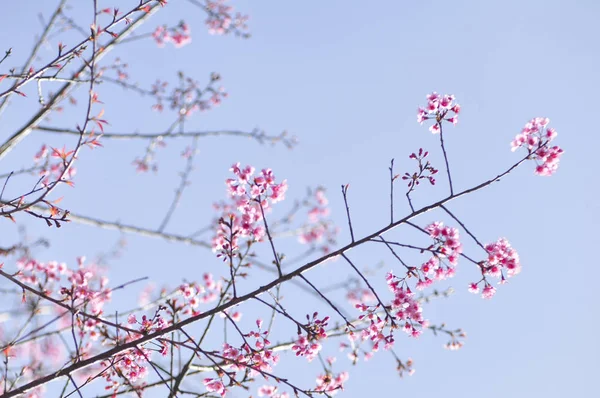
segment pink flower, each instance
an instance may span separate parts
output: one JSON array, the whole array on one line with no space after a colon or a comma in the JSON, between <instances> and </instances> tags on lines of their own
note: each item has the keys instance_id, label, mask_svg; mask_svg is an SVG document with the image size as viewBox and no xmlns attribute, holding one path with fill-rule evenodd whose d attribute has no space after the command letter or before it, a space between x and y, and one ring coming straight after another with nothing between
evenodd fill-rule
<instances>
[{"instance_id":1,"label":"pink flower","mask_svg":"<svg viewBox=\"0 0 600 398\"><path fill-rule=\"evenodd\" d=\"M221 380L217 379L206 378L203 380L203 384L204 384L206 389L210 392L214 392L218 393L223 397L225 396L227 391L224 385Z\"/></svg>"},{"instance_id":2,"label":"pink flower","mask_svg":"<svg viewBox=\"0 0 600 398\"><path fill-rule=\"evenodd\" d=\"M558 135L553 128L546 128L549 122L548 118L537 117L530 120L511 143L511 150L514 151L522 147L526 148L531 156L530 158L536 161L537 165L535 169L535 174L543 176L550 176L554 174L558 168L560 158L564 151L560 147L556 146L549 147L549 143Z\"/></svg>"},{"instance_id":3,"label":"pink flower","mask_svg":"<svg viewBox=\"0 0 600 398\"><path fill-rule=\"evenodd\" d=\"M232 320L236 321L234 322L238 322L240 321L242 316L241 312L237 311L231 315Z\"/></svg>"},{"instance_id":4,"label":"pink flower","mask_svg":"<svg viewBox=\"0 0 600 398\"><path fill-rule=\"evenodd\" d=\"M277 390L277 387L275 386L271 386L265 385L258 389L258 396L260 397L264 396L271 397L274 395Z\"/></svg>"},{"instance_id":5,"label":"pink flower","mask_svg":"<svg viewBox=\"0 0 600 398\"><path fill-rule=\"evenodd\" d=\"M176 26L168 29L166 25L158 26L152 34L153 38L159 47L164 47L165 43L171 42L177 48L183 47L191 42L191 38L189 26L184 22L182 21Z\"/></svg>"},{"instance_id":6,"label":"pink flower","mask_svg":"<svg viewBox=\"0 0 600 398\"><path fill-rule=\"evenodd\" d=\"M39 151L35 154L34 158L34 162L37 163L46 158L47 158L48 154L48 147L44 144Z\"/></svg>"},{"instance_id":7,"label":"pink flower","mask_svg":"<svg viewBox=\"0 0 600 398\"><path fill-rule=\"evenodd\" d=\"M322 346L318 343L309 341L306 336L301 335L296 342L292 347L292 351L294 351L297 356L305 356L310 363L313 360L321 350Z\"/></svg>"},{"instance_id":8,"label":"pink flower","mask_svg":"<svg viewBox=\"0 0 600 398\"><path fill-rule=\"evenodd\" d=\"M491 299L494 295L496 293L496 289L492 286L490 285L486 285L483 290L482 295L483 298L486 299Z\"/></svg>"},{"instance_id":9,"label":"pink flower","mask_svg":"<svg viewBox=\"0 0 600 398\"><path fill-rule=\"evenodd\" d=\"M317 379L317 386L315 389L315 391L323 392L329 395L335 395L339 390L343 390L343 383L348 380L349 376L348 372L342 372L336 376L330 373L324 375L320 375Z\"/></svg>"},{"instance_id":10,"label":"pink flower","mask_svg":"<svg viewBox=\"0 0 600 398\"><path fill-rule=\"evenodd\" d=\"M430 260L422 265L421 269L426 275L433 272L436 280L440 280L454 276L454 269L463 250L459 237L459 231L455 228L447 227L441 222L436 222L425 227L425 231L429 233L431 238L434 239L434 244L429 248L433 250L434 256ZM444 259L447 259L447 264L440 262ZM445 270L444 265L447 267Z\"/></svg>"},{"instance_id":11,"label":"pink flower","mask_svg":"<svg viewBox=\"0 0 600 398\"><path fill-rule=\"evenodd\" d=\"M427 95L427 104L425 108L419 107L417 113L417 122L421 124L427 120L432 119L436 122L428 129L434 134L438 134L441 130L441 122L444 120L456 125L458 121L458 115L460 112L461 108L459 104L454 103L455 97L452 95L441 95L435 92Z\"/></svg>"},{"instance_id":12,"label":"pink flower","mask_svg":"<svg viewBox=\"0 0 600 398\"><path fill-rule=\"evenodd\" d=\"M468 291L471 293L478 294L479 292L479 288L477 283L470 283Z\"/></svg>"},{"instance_id":13,"label":"pink flower","mask_svg":"<svg viewBox=\"0 0 600 398\"><path fill-rule=\"evenodd\" d=\"M494 243L489 243L484 246L489 256L482 266L484 274L487 274L498 277L502 275L502 271L506 270L508 276L511 277L521 272L521 266L519 256L517 252L513 249L508 241L504 238L500 238Z\"/></svg>"},{"instance_id":14,"label":"pink flower","mask_svg":"<svg viewBox=\"0 0 600 398\"><path fill-rule=\"evenodd\" d=\"M463 347L464 343L461 341L456 340L452 340L444 345L444 348L453 351L457 350Z\"/></svg>"},{"instance_id":15,"label":"pink flower","mask_svg":"<svg viewBox=\"0 0 600 398\"><path fill-rule=\"evenodd\" d=\"M422 108L418 108L417 117L417 119L418 123L422 124L425 120L428 120L428 113Z\"/></svg>"},{"instance_id":16,"label":"pink flower","mask_svg":"<svg viewBox=\"0 0 600 398\"><path fill-rule=\"evenodd\" d=\"M500 238L496 242L485 244L484 247L488 254L487 259L478 263L483 279L476 283L471 283L468 290L472 293L479 293L479 283L483 282L485 285L482 292L482 297L488 299L492 298L497 290L487 281L489 277L501 278L499 284L506 284L506 277L511 277L518 274L521 270L521 266L518 253L513 249L508 241L504 238Z\"/></svg>"},{"instance_id":17,"label":"pink flower","mask_svg":"<svg viewBox=\"0 0 600 398\"><path fill-rule=\"evenodd\" d=\"M218 228L212 242L213 251L218 253L217 257L223 257L224 260L233 256L238 252L240 239L246 239L250 242L256 242L261 241L265 234L263 214L270 210L271 205L284 199L287 188L286 180L278 184L271 169L263 169L260 174L254 176L255 170L253 166L246 166L243 170L238 162L230 168L236 178L225 179L226 184L231 203L215 204L216 210L223 210L223 216L219 219Z\"/></svg>"},{"instance_id":18,"label":"pink flower","mask_svg":"<svg viewBox=\"0 0 600 398\"><path fill-rule=\"evenodd\" d=\"M249 18L238 13L233 16L233 7L224 4L226 0L214 0L216 1L206 0L206 6L209 15L206 24L208 27L209 34L222 35L236 30L239 35L239 30L243 30L247 29L246 22Z\"/></svg>"}]
</instances>

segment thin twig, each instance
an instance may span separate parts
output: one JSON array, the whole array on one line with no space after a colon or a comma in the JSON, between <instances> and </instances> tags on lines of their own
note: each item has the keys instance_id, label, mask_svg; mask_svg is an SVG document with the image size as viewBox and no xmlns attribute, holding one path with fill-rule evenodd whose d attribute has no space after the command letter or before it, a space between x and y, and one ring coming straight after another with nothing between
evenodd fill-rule
<instances>
[{"instance_id":1,"label":"thin twig","mask_svg":"<svg viewBox=\"0 0 600 398\"><path fill-rule=\"evenodd\" d=\"M198 137L195 137L192 141L191 149L191 154L187 157L185 170L181 174L181 180L174 197L165 216L160 225L157 232L163 232L164 228L165 229L182 197L185 187L190 184L189 177L193 169L193 162L197 151Z\"/></svg>"},{"instance_id":2,"label":"thin twig","mask_svg":"<svg viewBox=\"0 0 600 398\"><path fill-rule=\"evenodd\" d=\"M390 172L390 224L394 222L394 176L393 171L394 163L394 159L391 159L389 170ZM411 210L415 211L414 210L411 205Z\"/></svg>"},{"instance_id":3,"label":"thin twig","mask_svg":"<svg viewBox=\"0 0 600 398\"><path fill-rule=\"evenodd\" d=\"M265 227L265 232L268 238L272 251L274 258L274 262L277 268L279 278L283 275L282 273L282 269L279 256L276 251L272 235L270 233L262 204L262 201L258 198L257 202L259 205L261 212L263 223Z\"/></svg>"},{"instance_id":4,"label":"thin twig","mask_svg":"<svg viewBox=\"0 0 600 398\"><path fill-rule=\"evenodd\" d=\"M330 307L342 317L346 323L347 327L354 327L332 301L330 300L317 288L305 277L301 274L298 276L302 279L318 293L320 297L328 303Z\"/></svg>"},{"instance_id":5,"label":"thin twig","mask_svg":"<svg viewBox=\"0 0 600 398\"><path fill-rule=\"evenodd\" d=\"M379 304L385 312L387 318L391 320L391 326L393 329L396 325L393 315L389 313L387 307L381 300L379 296L368 280L363 274L343 252L342 257L346 260L365 283L374 295L376 298Z\"/></svg>"},{"instance_id":6,"label":"thin twig","mask_svg":"<svg viewBox=\"0 0 600 398\"><path fill-rule=\"evenodd\" d=\"M453 189L453 185L450 171L448 158L444 144L443 135L443 129L441 121L438 122L438 123L440 130L440 142L442 150L444 157L447 172L449 183L450 193L451 197L454 193Z\"/></svg>"},{"instance_id":7,"label":"thin twig","mask_svg":"<svg viewBox=\"0 0 600 398\"><path fill-rule=\"evenodd\" d=\"M484 246L466 227L463 222L462 222L449 210L443 205L439 206L454 219L467 233L477 244L479 246L487 253L488 253Z\"/></svg>"},{"instance_id":8,"label":"thin twig","mask_svg":"<svg viewBox=\"0 0 600 398\"><path fill-rule=\"evenodd\" d=\"M355 240L350 215L350 211L347 200L347 192L350 184L346 184L341 187L347 215L348 223L351 236L351 240L354 244Z\"/></svg>"}]
</instances>

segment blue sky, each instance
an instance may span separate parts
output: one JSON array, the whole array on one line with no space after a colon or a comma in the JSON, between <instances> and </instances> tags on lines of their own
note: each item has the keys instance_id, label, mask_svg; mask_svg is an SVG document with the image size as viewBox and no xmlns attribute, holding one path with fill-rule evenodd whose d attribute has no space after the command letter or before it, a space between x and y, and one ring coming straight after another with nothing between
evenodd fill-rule
<instances>
[{"instance_id":1,"label":"blue sky","mask_svg":"<svg viewBox=\"0 0 600 398\"><path fill-rule=\"evenodd\" d=\"M429 319L465 329L469 335L464 348L454 353L441 348L446 339L424 336L417 341L398 334L396 350L402 358L413 357L417 371L412 378L398 379L392 357L381 352L370 362L351 369L345 397L394 393L475 397L534 396L557 397L587 393L592 390L600 347L597 338L599 300L594 290L600 272L594 263L595 233L600 223L595 159L599 143L594 117L599 84L596 21L600 6L594 1L372 2L275 2L234 1L232 5L250 16L250 40L207 35L202 13L185 2L172 2L140 31L185 19L192 29L193 43L178 50L170 46L159 50L150 39L126 45L117 53L130 64L132 80L146 86L158 79L173 81L179 69L203 83L213 71L219 72L230 96L220 107L189 120L189 129L207 130L222 128L250 130L258 126L273 134L287 129L301 141L293 151L232 138L210 138L201 141L192 182L168 230L186 235L212 220L211 203L225 197L224 179L232 162L272 168L278 177L289 179L288 199L302 197L307 186L326 186L334 218L341 228L340 244L349 241L339 185L349 183L355 235L364 236L388 223L388 164L395 157L398 172L410 170L409 154L421 147L431 150L434 162L443 171L437 138L416 123L416 110L430 91L454 94L463 108L458 126L444 130L456 187L468 188L505 170L522 155L511 153L509 143L531 117L546 116L559 134L556 143L566 150L557 174L549 178L533 176L533 164L526 164L500 183L456 201L449 206L486 243L506 236L522 257L523 271L487 302L466 292L467 283L476 277L476 270L462 262L457 277L449 282L457 294L424 307ZM81 154L75 189L62 189L63 205L76 213L156 228L169 204L184 162L178 155L187 143L174 143L158 153L159 173L138 175L130 162L144 152L143 142L105 142L105 148ZM128 250L111 264L110 279L118 284L142 275L174 286L183 279L199 279L203 272L224 273L223 265L205 250L127 234ZM75 256L108 251L120 234L73 223L57 231L21 215L30 235L50 237L53 247L39 253L40 258L74 262ZM150 113L150 101L108 86L102 90L110 132L159 132L172 122L173 115ZM13 46L15 65L39 28L34 11L10 2L0 17L0 51ZM27 138L2 164L2 172L25 165L42 142L64 143L64 137L48 137L38 132ZM0 136L6 138L34 106L35 97L15 102L15 114L3 114ZM386 270L397 265L376 245L351 253L362 267L372 267L383 261ZM340 261L309 274L322 284L346 277ZM435 188L424 187L414 197L421 206L446 195L443 174ZM291 308L310 313L323 305L292 304L302 298L301 291L286 287ZM16 239L16 227L1 223L2 243ZM309 384L319 371L317 363L299 376ZM56 124L72 127L80 119L57 115ZM282 358L282 372L295 372L294 357ZM118 295L119 300L136 300L138 286ZM418 219L421 225L445 217L438 212ZM396 213L403 214L409 209L398 194ZM281 244L292 253L301 250L292 242ZM285 214L285 201L275 213Z\"/></svg>"}]
</instances>

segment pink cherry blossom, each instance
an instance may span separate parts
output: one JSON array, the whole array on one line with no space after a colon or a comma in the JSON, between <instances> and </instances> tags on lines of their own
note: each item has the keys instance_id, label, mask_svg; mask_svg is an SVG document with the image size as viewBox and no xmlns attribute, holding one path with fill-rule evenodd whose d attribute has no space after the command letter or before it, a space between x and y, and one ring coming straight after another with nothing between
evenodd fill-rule
<instances>
[{"instance_id":1,"label":"pink cherry blossom","mask_svg":"<svg viewBox=\"0 0 600 398\"><path fill-rule=\"evenodd\" d=\"M239 31L248 29L246 23L249 17L237 13L233 16L233 7L231 6L225 5L226 0L206 0L206 7L209 14L206 23L210 34L221 35L234 31L239 34Z\"/></svg>"},{"instance_id":2,"label":"pink cherry blossom","mask_svg":"<svg viewBox=\"0 0 600 398\"><path fill-rule=\"evenodd\" d=\"M314 391L317 391L326 393L329 395L333 395L337 394L341 390L343 390L343 385L349 378L349 374L346 372L342 372L335 376L331 373L327 373L323 375L320 375L317 379L317 386Z\"/></svg>"},{"instance_id":3,"label":"pink cherry blossom","mask_svg":"<svg viewBox=\"0 0 600 398\"><path fill-rule=\"evenodd\" d=\"M310 315L306 315L308 322L302 330L306 331L306 335L299 333L298 338L292 347L292 351L294 351L297 356L305 356L309 362L313 360L320 351L322 347L320 343L318 342L327 338L327 333L325 329L330 319L328 315L321 319L318 318L318 313L314 312L311 319Z\"/></svg>"},{"instance_id":4,"label":"pink cherry blossom","mask_svg":"<svg viewBox=\"0 0 600 398\"><path fill-rule=\"evenodd\" d=\"M215 209L223 211L223 215L219 221L219 226L212 242L213 251L225 260L238 252L240 239L246 239L252 242L258 242L262 240L265 234L265 229L261 222L263 218L263 212L267 212L273 204L283 200L287 189L287 181L285 180L278 184L271 169L263 169L256 177L254 167L248 166L241 168L239 163L235 163L230 169L236 177L225 180L231 203L215 204Z\"/></svg>"},{"instance_id":5,"label":"pink cherry blossom","mask_svg":"<svg viewBox=\"0 0 600 398\"><path fill-rule=\"evenodd\" d=\"M468 285L470 286L469 287L468 291L472 293L477 294L479 293L479 288L477 284L478 283L472 283Z\"/></svg>"},{"instance_id":6,"label":"pink cherry blossom","mask_svg":"<svg viewBox=\"0 0 600 398\"><path fill-rule=\"evenodd\" d=\"M263 385L263 386L259 388L258 392L258 396L260 397L281 398L289 398L289 394L287 392L279 393L278 391L278 387L276 386Z\"/></svg>"},{"instance_id":7,"label":"pink cherry blossom","mask_svg":"<svg viewBox=\"0 0 600 398\"><path fill-rule=\"evenodd\" d=\"M494 296L496 289L488 282L488 278L493 277L500 279L499 284L506 284L506 277L510 278L521 272L521 266L519 256L516 251L505 238L499 238L496 242L485 244L484 247L488 254L487 258L479 263L480 270L483 278L478 282L470 284L468 290L473 293L479 293L479 283L484 285L482 293L482 297L488 299Z\"/></svg>"},{"instance_id":8,"label":"pink cherry blossom","mask_svg":"<svg viewBox=\"0 0 600 398\"><path fill-rule=\"evenodd\" d=\"M453 277L455 273L455 267L458 263L458 260L463 250L462 244L460 242L459 231L455 228L444 226L443 222L436 222L425 227L425 231L429 233L430 237L434 240L434 244L430 245L428 249L432 251L433 255L428 261L421 266L421 271L426 275L433 275L435 280L441 280ZM425 279L418 287L428 287L431 283Z\"/></svg>"},{"instance_id":9,"label":"pink cherry blossom","mask_svg":"<svg viewBox=\"0 0 600 398\"><path fill-rule=\"evenodd\" d=\"M438 134L441 129L441 124L443 120L456 125L458 121L458 115L461 109L460 105L454 102L455 98L453 95L441 95L435 92L432 93L427 95L427 105L424 107L419 107L417 113L417 122L421 124L425 121L430 120L434 120L434 124L431 125L429 129L433 134Z\"/></svg>"},{"instance_id":10,"label":"pink cherry blossom","mask_svg":"<svg viewBox=\"0 0 600 398\"><path fill-rule=\"evenodd\" d=\"M168 29L166 25L158 26L152 34L153 38L159 47L163 47L167 43L171 43L177 48L183 47L191 42L191 34L189 26L183 21L182 21L176 26Z\"/></svg>"},{"instance_id":11,"label":"pink cherry blossom","mask_svg":"<svg viewBox=\"0 0 600 398\"><path fill-rule=\"evenodd\" d=\"M207 391L211 392L215 392L219 394L223 397L225 396L227 391L223 382L219 379L206 378L202 381Z\"/></svg>"},{"instance_id":12,"label":"pink cherry blossom","mask_svg":"<svg viewBox=\"0 0 600 398\"><path fill-rule=\"evenodd\" d=\"M490 285L486 285L483 290L482 293L482 297L485 299L489 299L493 297L496 292L496 288Z\"/></svg>"},{"instance_id":13,"label":"pink cherry blossom","mask_svg":"<svg viewBox=\"0 0 600 398\"><path fill-rule=\"evenodd\" d=\"M549 120L548 118L537 117L530 120L511 143L511 149L513 152L522 147L527 149L530 156L536 163L535 174L543 176L551 176L557 171L560 159L564 151L558 146L550 146L549 144L557 135L556 131L552 128L548 128Z\"/></svg>"}]
</instances>

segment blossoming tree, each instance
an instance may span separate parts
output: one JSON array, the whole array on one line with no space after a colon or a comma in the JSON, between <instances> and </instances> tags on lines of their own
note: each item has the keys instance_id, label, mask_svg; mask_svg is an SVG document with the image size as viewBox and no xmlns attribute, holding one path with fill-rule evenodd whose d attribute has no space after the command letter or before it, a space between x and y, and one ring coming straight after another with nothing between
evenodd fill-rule
<instances>
[{"instance_id":1,"label":"blossoming tree","mask_svg":"<svg viewBox=\"0 0 600 398\"><path fill-rule=\"evenodd\" d=\"M152 17L170 7L166 0L140 0L120 9L106 2L57 0L52 13L43 17L43 29L26 59L16 67L11 66L14 49L7 48L0 62L0 113L7 114L14 105L22 119L14 130L2 129L0 156L3 162L0 212L3 222L17 224L29 219L54 229L81 223L212 250L217 272L202 271L183 276L180 284L156 291L142 290L141 302L112 302L114 290L136 289L142 278L117 285L111 284L108 272L97 262L86 260L83 252L75 263L39 260L34 249L48 242L23 239L12 242L2 239L0 251L3 302L11 304L1 328L1 396L116 396L124 394L162 396L223 396L241 394L275 397L334 395L341 392L354 367L383 351L391 353L400 375L413 373L413 361L396 354L395 341L403 334L416 338L426 331L447 336L446 348L454 350L463 346L464 331L429 320L425 306L431 297L449 295L449 291L435 290L436 282L453 277L462 267L472 280L464 289L490 300L498 287L521 271L520 257L507 238L496 236L497 231L485 231L485 241L451 211L452 203L508 177L517 167L533 167L535 175L550 176L556 172L563 151L552 143L557 134L544 116L530 119L507 147L516 153L511 166L470 187L459 187L453 182L452 155L446 148L448 126L457 124L461 108L454 96L431 93L417 113L417 121L439 138L439 146L404 154L415 167L405 172L397 172L391 159L388 186L381 188L389 196L388 223L361 236L354 232L350 185L341 185L346 224L333 226L325 188L316 186L295 201L286 198L287 182L264 164L261 169L231 161L230 177L224 181L225 200L221 192L210 193L216 204L206 212L206 227L191 235L165 232L191 179L199 139L211 136L244 137L254 141L294 147L297 141L285 133L273 136L259 130L190 131L188 122L226 99L219 74L213 72L204 84L181 72L174 81L163 80L158 69L156 81L145 85L132 81L128 71L127 46L150 40L159 48L187 46L193 36L187 21L156 25ZM132 156L133 167L141 174L157 169L156 154L169 140L188 143L181 156L185 161L173 198L157 230L103 219L61 205L57 191L66 196L77 184L76 167L95 151L104 151L105 142L122 140L141 142L145 148L141 155ZM108 90L122 90L124 96L152 98L151 112L159 112L172 120L165 130L157 133L113 132L119 122L103 111ZM188 0L189 5L203 11L209 34L248 37L247 17L235 12L224 0ZM352 250L362 245L394 257L392 270L381 275L368 273L353 259ZM5 162L13 150L31 134L56 135L63 145L43 144L18 169ZM349 274L347 283L318 284L310 274L327 262ZM283 290L290 283L321 304L317 307L304 307L300 314ZM278 373L285 362L296 368L304 365L317 376L309 385ZM415 200L413 193L424 185L432 185L443 197L425 204ZM298 254L281 251L281 240L293 235L297 240ZM433 212L448 221L422 223L419 216ZM431 151L439 151L445 163L435 166L429 157ZM474 242L478 250L468 254L462 247L466 239ZM340 358L324 354L328 345L341 349ZM275 216L272 208L285 208L285 216ZM409 207L407 212L397 210L399 200ZM349 239L336 236L344 228ZM345 302L337 300L342 291ZM402 227L402 236L393 233Z\"/></svg>"}]
</instances>

